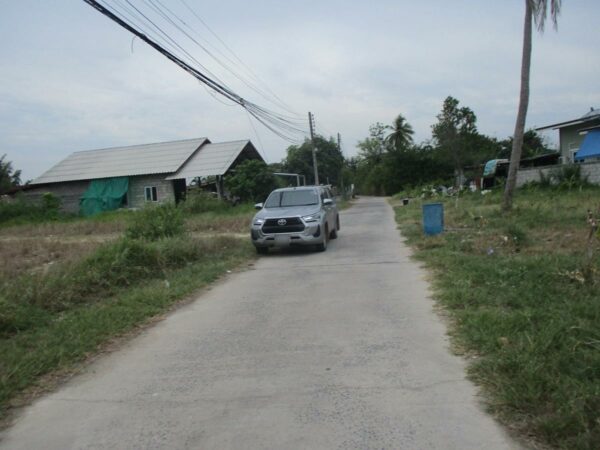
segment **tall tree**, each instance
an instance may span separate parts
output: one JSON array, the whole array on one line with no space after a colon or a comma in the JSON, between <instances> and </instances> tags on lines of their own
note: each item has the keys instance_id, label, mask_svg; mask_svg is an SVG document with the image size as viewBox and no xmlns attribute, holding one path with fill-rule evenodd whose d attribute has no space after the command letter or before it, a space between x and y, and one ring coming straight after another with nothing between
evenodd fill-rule
<instances>
[{"instance_id":1,"label":"tall tree","mask_svg":"<svg viewBox=\"0 0 600 450\"><path fill-rule=\"evenodd\" d=\"M20 186L21 182L20 178L21 172L20 170L14 170L11 161L5 161L6 153L0 157L0 194L4 193L14 187Z\"/></svg>"},{"instance_id":2,"label":"tall tree","mask_svg":"<svg viewBox=\"0 0 600 450\"><path fill-rule=\"evenodd\" d=\"M393 131L385 138L387 143L391 144L392 147L397 150L403 150L408 149L413 142L412 136L414 132L412 127L400 113L394 121L392 126L387 127Z\"/></svg>"},{"instance_id":3,"label":"tall tree","mask_svg":"<svg viewBox=\"0 0 600 450\"><path fill-rule=\"evenodd\" d=\"M359 148L359 158L370 165L382 163L384 155L388 149L388 145L385 136L385 131L388 127L378 122L369 126L369 136L362 141L359 141L357 145Z\"/></svg>"},{"instance_id":4,"label":"tall tree","mask_svg":"<svg viewBox=\"0 0 600 450\"><path fill-rule=\"evenodd\" d=\"M320 182L326 183L328 179L330 184L337 185L339 180L339 175L344 163L344 158L341 152L333 138L327 139L316 134L314 141L317 151L317 157ZM306 176L307 183L314 183L314 175L312 159L312 144L310 140L305 140L303 144L290 146L287 150L287 156L283 162L283 167L289 172L303 174Z\"/></svg>"},{"instance_id":5,"label":"tall tree","mask_svg":"<svg viewBox=\"0 0 600 450\"><path fill-rule=\"evenodd\" d=\"M456 184L459 185L463 177L463 171L467 154L473 145L472 144L473 137L477 135L477 130L476 123L477 119L475 114L469 107L459 107L459 101L449 95L444 101L441 113L437 115L438 122L432 126L432 135L443 155L452 161L454 167Z\"/></svg>"},{"instance_id":6,"label":"tall tree","mask_svg":"<svg viewBox=\"0 0 600 450\"><path fill-rule=\"evenodd\" d=\"M516 178L522 151L524 133L529 100L529 91L532 45L532 23L534 20L539 32L543 32L549 9L550 15L556 29L557 25L557 20L561 7L562 0L525 0L525 14L523 38L522 60L521 71L521 82L519 104L513 140L508 176L505 189L503 203L503 210L511 210L516 182Z\"/></svg>"}]
</instances>

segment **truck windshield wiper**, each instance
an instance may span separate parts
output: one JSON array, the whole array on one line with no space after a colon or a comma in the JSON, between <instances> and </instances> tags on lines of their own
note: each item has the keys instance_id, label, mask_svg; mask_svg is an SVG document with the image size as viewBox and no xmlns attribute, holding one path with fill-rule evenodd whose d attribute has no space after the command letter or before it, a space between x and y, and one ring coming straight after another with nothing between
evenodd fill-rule
<instances>
[{"instance_id":1,"label":"truck windshield wiper","mask_svg":"<svg viewBox=\"0 0 600 450\"><path fill-rule=\"evenodd\" d=\"M309 203L307 204L299 204L289 205L285 205L285 207L292 207L307 206L316 205L319 203Z\"/></svg>"}]
</instances>

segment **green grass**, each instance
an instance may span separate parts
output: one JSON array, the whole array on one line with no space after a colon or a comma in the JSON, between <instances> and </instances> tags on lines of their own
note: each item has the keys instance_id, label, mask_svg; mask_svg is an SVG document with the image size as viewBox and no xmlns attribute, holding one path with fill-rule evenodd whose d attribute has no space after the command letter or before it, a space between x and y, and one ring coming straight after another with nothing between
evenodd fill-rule
<instances>
[{"instance_id":1,"label":"green grass","mask_svg":"<svg viewBox=\"0 0 600 450\"><path fill-rule=\"evenodd\" d=\"M110 338L125 333L150 318L166 310L175 303L253 256L250 242L228 237L197 239L184 236L149 242L124 238L116 242L103 245L88 257L74 263L59 265L46 273L24 274L13 279L0 279L0 414L5 413L12 399L24 390L38 382L43 375L70 367L84 359Z\"/></svg>"},{"instance_id":2,"label":"green grass","mask_svg":"<svg viewBox=\"0 0 600 450\"><path fill-rule=\"evenodd\" d=\"M600 190L594 187L572 190L534 189L518 191L514 210L506 215L500 211L500 194L467 194L458 198L413 199L409 206L395 206L397 220L403 233L416 251L416 257L424 262L435 274L433 285L436 299L450 312L453 324L451 332L457 348L472 356L469 372L470 377L484 388L489 400L489 408L504 422L528 438L553 448L576 449L595 449L600 447L600 261L597 244L594 261L595 279L581 282L587 233L586 210L600 207ZM421 227L421 204L430 201L444 202L447 232L439 236L424 238Z\"/></svg>"}]
</instances>

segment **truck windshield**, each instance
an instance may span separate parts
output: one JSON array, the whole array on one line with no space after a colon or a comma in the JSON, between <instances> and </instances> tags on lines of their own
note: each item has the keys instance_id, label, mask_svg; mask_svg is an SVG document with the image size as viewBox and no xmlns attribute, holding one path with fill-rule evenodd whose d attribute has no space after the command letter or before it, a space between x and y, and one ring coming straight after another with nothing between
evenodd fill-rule
<instances>
[{"instance_id":1,"label":"truck windshield","mask_svg":"<svg viewBox=\"0 0 600 450\"><path fill-rule=\"evenodd\" d=\"M295 191L285 191L275 192L270 195L265 204L266 209L267 208L288 207L299 206L318 205L319 199L316 191L312 190L297 190Z\"/></svg>"}]
</instances>

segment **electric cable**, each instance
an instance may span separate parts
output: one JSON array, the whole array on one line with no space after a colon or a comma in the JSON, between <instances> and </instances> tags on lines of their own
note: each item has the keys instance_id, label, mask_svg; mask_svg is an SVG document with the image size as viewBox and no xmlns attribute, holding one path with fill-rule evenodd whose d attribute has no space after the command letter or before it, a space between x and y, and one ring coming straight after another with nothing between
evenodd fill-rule
<instances>
[{"instance_id":1,"label":"electric cable","mask_svg":"<svg viewBox=\"0 0 600 450\"><path fill-rule=\"evenodd\" d=\"M128 0L124 0L161 35L176 48L180 49L183 53L213 78L195 68L181 57L169 51L142 32L138 30L117 15L117 11L109 9L95 0L83 0L101 13L141 39L157 51L194 77L210 89L242 107L258 121L275 134L285 140L294 143L300 142L294 135L306 133L303 129L299 128L289 120L283 116L246 100L234 92L208 70L188 52L133 4Z\"/></svg>"}]
</instances>

